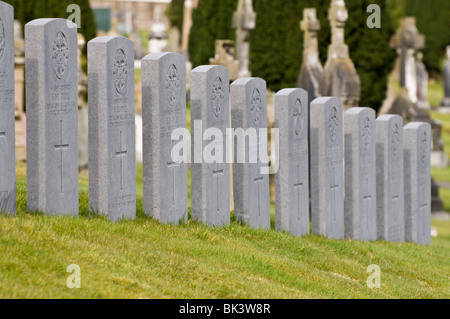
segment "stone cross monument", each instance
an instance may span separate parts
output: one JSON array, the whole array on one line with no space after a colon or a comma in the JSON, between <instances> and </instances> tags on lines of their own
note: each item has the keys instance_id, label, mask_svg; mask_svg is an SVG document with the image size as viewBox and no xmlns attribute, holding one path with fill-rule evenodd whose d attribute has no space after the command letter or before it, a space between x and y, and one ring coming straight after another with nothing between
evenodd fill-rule
<instances>
[{"instance_id":1,"label":"stone cross monument","mask_svg":"<svg viewBox=\"0 0 450 319\"><path fill-rule=\"evenodd\" d=\"M251 30L255 29L256 19L256 14L253 10L252 0L239 0L237 10L233 15L233 28L236 29L236 59L240 62L238 77L251 77L250 66L249 52L250 46L250 34Z\"/></svg>"},{"instance_id":2,"label":"stone cross monument","mask_svg":"<svg viewBox=\"0 0 450 319\"><path fill-rule=\"evenodd\" d=\"M447 57L444 68L444 94L445 92L444 98L442 101L441 106L443 106L450 107L450 45L446 47Z\"/></svg>"},{"instance_id":3,"label":"stone cross monument","mask_svg":"<svg viewBox=\"0 0 450 319\"><path fill-rule=\"evenodd\" d=\"M316 98L320 96L320 82L322 81L323 73L323 68L319 60L318 43L318 36L317 34L320 29L320 22L316 16L316 8L308 8L303 10L303 19L300 23L300 28L304 33L304 42L302 64L297 82L297 87L305 89L308 93L308 105Z\"/></svg>"},{"instance_id":4,"label":"stone cross monument","mask_svg":"<svg viewBox=\"0 0 450 319\"><path fill-rule=\"evenodd\" d=\"M343 102L344 110L358 105L360 97L360 80L353 63L349 55L349 49L344 40L345 23L348 18L348 13L343 0L332 0L330 9L328 13L328 18L330 22L332 33L332 37L331 44L328 49L328 57L325 66L323 80L321 87L321 92L323 96L331 96L340 98Z\"/></svg>"}]
</instances>

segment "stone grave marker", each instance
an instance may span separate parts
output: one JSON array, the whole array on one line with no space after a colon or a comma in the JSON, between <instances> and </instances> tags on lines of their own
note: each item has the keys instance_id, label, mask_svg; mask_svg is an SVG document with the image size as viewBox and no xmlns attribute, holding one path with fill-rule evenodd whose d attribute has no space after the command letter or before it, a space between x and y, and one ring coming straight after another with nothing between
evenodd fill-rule
<instances>
[{"instance_id":1,"label":"stone grave marker","mask_svg":"<svg viewBox=\"0 0 450 319\"><path fill-rule=\"evenodd\" d=\"M250 142L250 137L245 137L245 147L242 147L243 139L233 136L234 151L233 168L233 187L235 215L237 219L255 228L270 228L270 208L269 185L269 174L261 174L261 159L259 155L259 149L263 143L267 143L267 134L262 139L257 138ZM252 130L257 137L259 134L259 129L263 128L267 128L266 82L259 78L240 78L232 83L230 92L231 108L231 119L232 127L235 131L241 129L250 133ZM245 160L241 157L245 149ZM251 152L258 155L254 156L249 155ZM252 163L250 163L251 157L253 157Z\"/></svg>"},{"instance_id":2,"label":"stone grave marker","mask_svg":"<svg viewBox=\"0 0 450 319\"><path fill-rule=\"evenodd\" d=\"M191 125L192 139L196 144L192 143L191 186L191 213L193 220L197 220L207 224L220 226L229 224L230 220L230 172L229 165L226 160L227 150L226 130L229 126L229 72L224 66L200 66L191 71ZM220 130L221 139L217 136L204 136L205 130L215 128ZM198 133L195 127L197 123L201 123L202 129ZM214 150L208 151L207 145L212 146ZM207 160L203 154L213 157ZM196 149L193 145L202 146Z\"/></svg>"},{"instance_id":3,"label":"stone grave marker","mask_svg":"<svg viewBox=\"0 0 450 319\"><path fill-rule=\"evenodd\" d=\"M345 161L345 197L344 204L345 226L345 236L354 240L373 241L377 239L376 221L376 174L375 176L376 166L375 142L376 136L375 113L372 108L353 107L344 113L344 139Z\"/></svg>"},{"instance_id":4,"label":"stone grave marker","mask_svg":"<svg viewBox=\"0 0 450 319\"><path fill-rule=\"evenodd\" d=\"M88 50L89 130L89 202L90 210L107 216L109 220L132 219L136 218L136 170L135 147L135 101L134 78L134 45L132 41L123 37L98 37L88 42Z\"/></svg>"},{"instance_id":5,"label":"stone grave marker","mask_svg":"<svg viewBox=\"0 0 450 319\"><path fill-rule=\"evenodd\" d=\"M275 228L278 230L285 230L296 236L301 236L309 234L309 168L308 163L309 159L308 140L309 136L308 123L309 116L308 107L308 93L302 89L284 89L275 94L275 128L279 130L280 151L279 158L279 169L275 176L276 201L275 206Z\"/></svg>"},{"instance_id":6,"label":"stone grave marker","mask_svg":"<svg viewBox=\"0 0 450 319\"><path fill-rule=\"evenodd\" d=\"M403 119L398 115L382 115L376 119L376 154L377 198L377 235L378 239L403 242L405 239L404 214L404 190L403 145L403 131L402 127Z\"/></svg>"},{"instance_id":7,"label":"stone grave marker","mask_svg":"<svg viewBox=\"0 0 450 319\"><path fill-rule=\"evenodd\" d=\"M323 97L315 99L311 104L310 109L310 155L311 161L310 170L310 176L311 214L312 232L315 234L323 235L329 238L340 239L344 239L344 194L343 149L343 128L342 124L343 112L342 102L338 98L330 97Z\"/></svg>"},{"instance_id":8,"label":"stone grave marker","mask_svg":"<svg viewBox=\"0 0 450 319\"><path fill-rule=\"evenodd\" d=\"M26 65L27 145L27 205L29 211L41 211L47 214L64 215L78 215L78 97L77 88L78 84L77 51L77 25L65 19L36 19L25 25Z\"/></svg>"},{"instance_id":9,"label":"stone grave marker","mask_svg":"<svg viewBox=\"0 0 450 319\"><path fill-rule=\"evenodd\" d=\"M430 163L431 141L431 127L428 123L418 122L409 122L403 129L404 182L405 196L405 240L422 244L430 245L431 241L431 171Z\"/></svg>"},{"instance_id":10,"label":"stone grave marker","mask_svg":"<svg viewBox=\"0 0 450 319\"><path fill-rule=\"evenodd\" d=\"M187 220L187 163L176 159L172 159L172 148L181 141L171 139L172 130L186 127L186 78L185 59L183 55L176 53L165 53L151 53L142 59L143 125L143 198L144 212L149 215L164 223L177 223L181 220Z\"/></svg>"},{"instance_id":11,"label":"stone grave marker","mask_svg":"<svg viewBox=\"0 0 450 319\"><path fill-rule=\"evenodd\" d=\"M0 213L15 214L16 208L15 163L15 113L14 108L15 104L14 93L14 13L13 7L4 2L0 1Z\"/></svg>"}]
</instances>

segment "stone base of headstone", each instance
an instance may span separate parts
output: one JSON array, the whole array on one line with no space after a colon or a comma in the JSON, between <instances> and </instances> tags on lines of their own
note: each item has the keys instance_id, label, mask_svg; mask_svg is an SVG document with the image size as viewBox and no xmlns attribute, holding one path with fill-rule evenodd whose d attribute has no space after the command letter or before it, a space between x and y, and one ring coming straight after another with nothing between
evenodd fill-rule
<instances>
[{"instance_id":1,"label":"stone base of headstone","mask_svg":"<svg viewBox=\"0 0 450 319\"><path fill-rule=\"evenodd\" d=\"M404 122L409 122L413 116L415 112L414 105L408 96L407 90L404 88L400 88L400 91L398 95L395 99L391 106L380 110L379 114L396 114L402 116Z\"/></svg>"}]
</instances>

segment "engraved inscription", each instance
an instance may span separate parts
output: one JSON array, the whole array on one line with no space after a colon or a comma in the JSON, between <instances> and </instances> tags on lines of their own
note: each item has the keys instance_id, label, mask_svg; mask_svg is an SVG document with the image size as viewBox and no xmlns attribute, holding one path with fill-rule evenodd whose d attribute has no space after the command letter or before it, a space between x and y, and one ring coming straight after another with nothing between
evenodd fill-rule
<instances>
[{"instance_id":1,"label":"engraved inscription","mask_svg":"<svg viewBox=\"0 0 450 319\"><path fill-rule=\"evenodd\" d=\"M223 107L222 104L223 104L224 96L223 83L219 76L214 81L213 85L212 94L212 105L215 117L219 117L221 115Z\"/></svg>"},{"instance_id":2,"label":"engraved inscription","mask_svg":"<svg viewBox=\"0 0 450 319\"><path fill-rule=\"evenodd\" d=\"M296 135L300 135L302 128L303 117L301 101L298 98L295 103L294 108L293 114L294 120L295 133Z\"/></svg>"},{"instance_id":3,"label":"engraved inscription","mask_svg":"<svg viewBox=\"0 0 450 319\"><path fill-rule=\"evenodd\" d=\"M0 61L1 61L4 55L6 43L5 34L4 25L2 20L0 17Z\"/></svg>"},{"instance_id":4,"label":"engraved inscription","mask_svg":"<svg viewBox=\"0 0 450 319\"><path fill-rule=\"evenodd\" d=\"M72 101L70 95L71 85L55 85L50 87L50 91L49 100L46 106L48 110L50 115L64 115L71 114L73 110L77 108L77 101Z\"/></svg>"},{"instance_id":5,"label":"engraved inscription","mask_svg":"<svg viewBox=\"0 0 450 319\"><path fill-rule=\"evenodd\" d=\"M363 147L364 151L368 152L370 145L371 147L372 135L372 124L369 117L365 117L363 124L362 131L362 137Z\"/></svg>"},{"instance_id":6,"label":"engraved inscription","mask_svg":"<svg viewBox=\"0 0 450 319\"><path fill-rule=\"evenodd\" d=\"M258 89L254 89L252 96L251 109L252 118L253 124L257 127L259 127L261 116L262 105L262 101L260 93Z\"/></svg>"},{"instance_id":7,"label":"engraved inscription","mask_svg":"<svg viewBox=\"0 0 450 319\"><path fill-rule=\"evenodd\" d=\"M135 205L136 204L136 200L134 195L130 194L131 195L126 195L114 197L112 198L110 203L108 204L108 208L111 209L116 209L123 208L129 206Z\"/></svg>"},{"instance_id":8,"label":"engraved inscription","mask_svg":"<svg viewBox=\"0 0 450 319\"><path fill-rule=\"evenodd\" d=\"M114 85L116 90L119 94L123 94L125 87L126 89L127 77L127 73L128 69L127 60L125 53L122 49L118 49L115 54L113 62L113 71Z\"/></svg>"},{"instance_id":9,"label":"engraved inscription","mask_svg":"<svg viewBox=\"0 0 450 319\"><path fill-rule=\"evenodd\" d=\"M52 58L55 73L58 79L62 79L66 71L68 63L69 55L69 51L68 42L66 37L63 32L58 32L55 38L52 51L53 51Z\"/></svg>"},{"instance_id":10,"label":"engraved inscription","mask_svg":"<svg viewBox=\"0 0 450 319\"><path fill-rule=\"evenodd\" d=\"M169 66L166 77L165 86L167 93L168 100L170 105L174 106L176 102L180 92L180 78L179 73L175 65L174 66L173 64Z\"/></svg>"},{"instance_id":11,"label":"engraved inscription","mask_svg":"<svg viewBox=\"0 0 450 319\"><path fill-rule=\"evenodd\" d=\"M328 119L329 135L331 141L334 142L335 142L338 132L339 121L337 112L337 108L333 106L330 111Z\"/></svg>"}]
</instances>

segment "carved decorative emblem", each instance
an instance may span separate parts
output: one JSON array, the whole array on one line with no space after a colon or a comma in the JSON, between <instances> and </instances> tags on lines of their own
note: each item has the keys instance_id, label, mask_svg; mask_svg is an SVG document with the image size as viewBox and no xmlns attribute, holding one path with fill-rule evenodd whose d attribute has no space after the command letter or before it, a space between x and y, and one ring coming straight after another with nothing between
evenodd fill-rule
<instances>
[{"instance_id":1,"label":"carved decorative emblem","mask_svg":"<svg viewBox=\"0 0 450 319\"><path fill-rule=\"evenodd\" d=\"M426 153L427 155L428 139L427 134L424 130L423 132L420 140L420 144L419 148L421 164L424 165L425 165L427 157Z\"/></svg>"},{"instance_id":2,"label":"carved decorative emblem","mask_svg":"<svg viewBox=\"0 0 450 319\"><path fill-rule=\"evenodd\" d=\"M371 145L372 129L372 124L369 117L365 117L363 124L362 132L363 146L364 150L366 151L368 150L370 145Z\"/></svg>"},{"instance_id":3,"label":"carved decorative emblem","mask_svg":"<svg viewBox=\"0 0 450 319\"><path fill-rule=\"evenodd\" d=\"M394 123L394 128L392 132L391 141L393 153L394 156L397 156L399 150L400 144L400 136L399 127L397 123L395 125Z\"/></svg>"},{"instance_id":4,"label":"carved decorative emblem","mask_svg":"<svg viewBox=\"0 0 450 319\"><path fill-rule=\"evenodd\" d=\"M294 120L295 134L298 135L301 133L302 129L303 115L301 102L298 98L295 103L294 108L293 114Z\"/></svg>"},{"instance_id":5,"label":"carved decorative emblem","mask_svg":"<svg viewBox=\"0 0 450 319\"><path fill-rule=\"evenodd\" d=\"M167 93L169 104L172 106L174 106L177 100L180 90L180 78L179 73L176 67L173 64L169 66L166 77L165 86Z\"/></svg>"},{"instance_id":6,"label":"carved decorative emblem","mask_svg":"<svg viewBox=\"0 0 450 319\"><path fill-rule=\"evenodd\" d=\"M53 45L53 51L52 58L54 66L55 73L58 79L62 79L66 71L68 63L69 55L69 51L68 42L66 37L63 32L58 32L55 38Z\"/></svg>"},{"instance_id":7,"label":"carved decorative emblem","mask_svg":"<svg viewBox=\"0 0 450 319\"><path fill-rule=\"evenodd\" d=\"M212 105L215 116L218 117L221 115L223 107L224 94L223 83L219 76L214 80L213 84L212 95Z\"/></svg>"},{"instance_id":8,"label":"carved decorative emblem","mask_svg":"<svg viewBox=\"0 0 450 319\"><path fill-rule=\"evenodd\" d=\"M330 140L334 143L338 134L339 119L338 118L337 108L333 106L330 111L328 120L329 134Z\"/></svg>"},{"instance_id":9,"label":"carved decorative emblem","mask_svg":"<svg viewBox=\"0 0 450 319\"><path fill-rule=\"evenodd\" d=\"M113 71L114 83L116 90L119 94L122 94L126 86L127 80L127 74L128 68L126 55L125 53L122 49L118 49L115 54L113 62Z\"/></svg>"},{"instance_id":10,"label":"carved decorative emblem","mask_svg":"<svg viewBox=\"0 0 450 319\"><path fill-rule=\"evenodd\" d=\"M260 123L262 106L262 101L260 93L258 89L254 89L252 96L251 108L252 120L255 126L258 127Z\"/></svg>"},{"instance_id":11,"label":"carved decorative emblem","mask_svg":"<svg viewBox=\"0 0 450 319\"><path fill-rule=\"evenodd\" d=\"M1 61L4 55L6 42L5 37L4 25L2 20L0 17L0 61Z\"/></svg>"}]
</instances>

